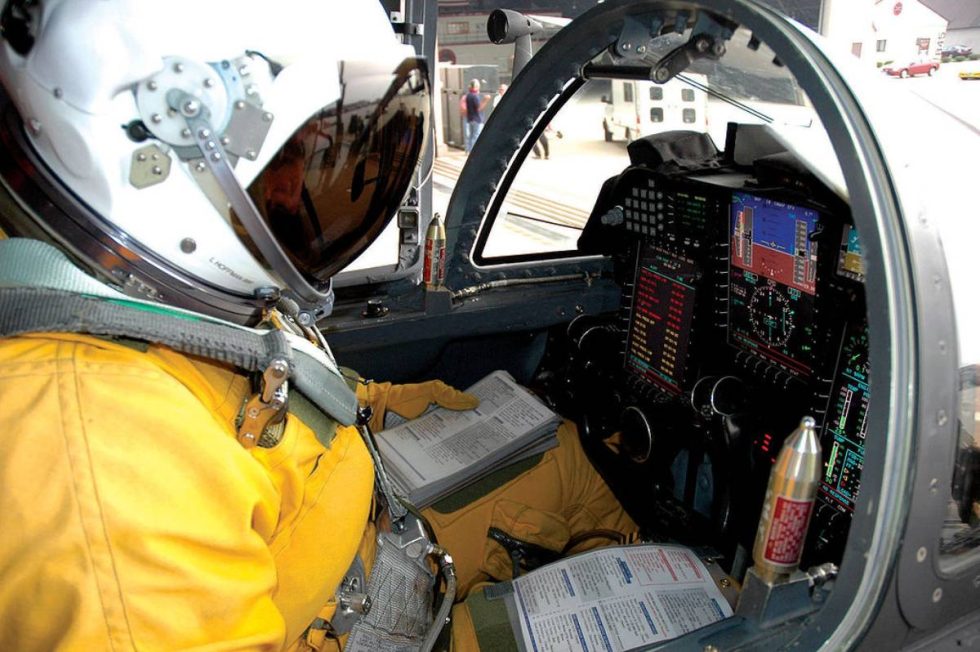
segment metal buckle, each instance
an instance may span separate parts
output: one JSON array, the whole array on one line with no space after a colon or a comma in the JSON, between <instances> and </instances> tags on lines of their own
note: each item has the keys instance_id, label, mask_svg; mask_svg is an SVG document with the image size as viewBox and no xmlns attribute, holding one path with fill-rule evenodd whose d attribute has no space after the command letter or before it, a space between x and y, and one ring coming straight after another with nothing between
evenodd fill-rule
<instances>
[{"instance_id":1,"label":"metal buckle","mask_svg":"<svg viewBox=\"0 0 980 652\"><path fill-rule=\"evenodd\" d=\"M284 417L288 402L288 386L289 366L288 361L283 358L274 358L263 374L260 392L252 396L246 404L241 422L238 428L238 440L246 448L254 447L267 427Z\"/></svg>"}]
</instances>

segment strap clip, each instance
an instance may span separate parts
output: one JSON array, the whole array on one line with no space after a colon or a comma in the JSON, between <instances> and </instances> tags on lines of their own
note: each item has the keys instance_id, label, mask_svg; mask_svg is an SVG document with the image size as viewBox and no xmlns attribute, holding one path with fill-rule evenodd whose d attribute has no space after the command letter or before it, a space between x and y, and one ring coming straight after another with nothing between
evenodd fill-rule
<instances>
[{"instance_id":1,"label":"strap clip","mask_svg":"<svg viewBox=\"0 0 980 652\"><path fill-rule=\"evenodd\" d=\"M246 448L252 448L258 443L259 439L268 426L281 420L285 416L288 400L289 362L284 358L278 357L273 359L263 373L260 391L252 396L246 404L241 422L238 429L238 440Z\"/></svg>"}]
</instances>

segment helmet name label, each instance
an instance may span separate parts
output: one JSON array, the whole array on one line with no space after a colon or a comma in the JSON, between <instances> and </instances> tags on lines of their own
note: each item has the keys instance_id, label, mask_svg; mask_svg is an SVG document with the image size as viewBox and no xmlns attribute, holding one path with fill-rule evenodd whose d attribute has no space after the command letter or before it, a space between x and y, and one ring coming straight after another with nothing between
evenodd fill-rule
<instances>
[{"instance_id":1,"label":"helmet name label","mask_svg":"<svg viewBox=\"0 0 980 652\"><path fill-rule=\"evenodd\" d=\"M242 282L248 284L254 284L253 280L243 276L230 267L213 257L209 257L209 262L214 265L217 269Z\"/></svg>"}]
</instances>

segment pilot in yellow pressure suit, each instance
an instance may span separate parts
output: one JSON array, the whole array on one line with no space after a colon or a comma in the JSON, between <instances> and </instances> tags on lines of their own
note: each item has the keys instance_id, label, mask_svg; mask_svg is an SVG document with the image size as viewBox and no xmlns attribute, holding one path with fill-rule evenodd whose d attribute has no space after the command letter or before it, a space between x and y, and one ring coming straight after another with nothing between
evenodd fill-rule
<instances>
[{"instance_id":1,"label":"pilot in yellow pressure suit","mask_svg":"<svg viewBox=\"0 0 980 652\"><path fill-rule=\"evenodd\" d=\"M513 469L418 516L390 495L372 457L372 439L351 424L366 420L313 324L332 306L331 276L366 248L395 211L413 176L430 127L424 62L395 40L380 4L364 2L52 2L9 2L3 12L0 66L5 108L0 128L1 224L11 238L0 246L0 453L0 650L200 649L381 648L415 649L432 642L436 564L457 588L452 645L463 650L493 641L464 599L479 581L509 579L514 561L505 548L523 540L557 552L597 545L635 528L585 458L569 425L560 430L561 445L528 469ZM377 424L387 410L413 417L434 402L456 409L473 407L474 399L436 381L417 385L361 384L356 393ZM416 625L392 624L403 613L420 616ZM426 539L424 521L433 528L441 548ZM490 526L505 536L488 539Z\"/></svg>"}]
</instances>

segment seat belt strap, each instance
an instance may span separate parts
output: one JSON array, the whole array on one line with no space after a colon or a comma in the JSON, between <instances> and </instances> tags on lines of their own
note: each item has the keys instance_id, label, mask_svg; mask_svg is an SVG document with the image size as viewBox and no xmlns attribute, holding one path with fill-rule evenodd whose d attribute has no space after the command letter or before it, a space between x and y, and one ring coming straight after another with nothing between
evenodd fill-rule
<instances>
[{"instance_id":1,"label":"seat belt strap","mask_svg":"<svg viewBox=\"0 0 980 652\"><path fill-rule=\"evenodd\" d=\"M107 297L97 298L68 291L37 287L0 287L0 336L6 337L30 333L65 332L131 338L161 344L180 352L230 364L251 372L264 372L274 364L286 362L292 386L319 408L342 425L352 425L356 422L357 400L343 378L319 352L305 351L293 345L285 333L277 330L258 331L215 321L195 319L190 313L181 313L147 302L133 302Z\"/></svg>"}]
</instances>

